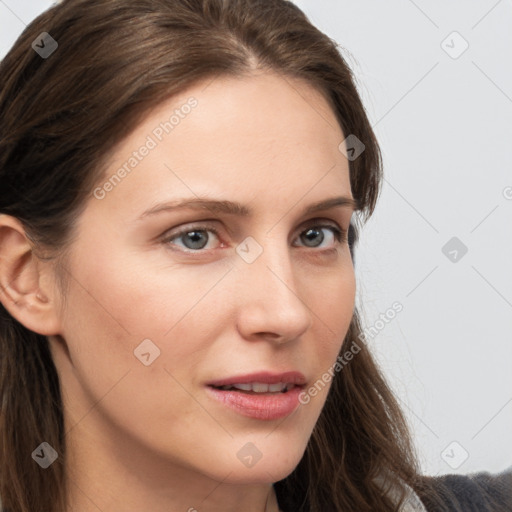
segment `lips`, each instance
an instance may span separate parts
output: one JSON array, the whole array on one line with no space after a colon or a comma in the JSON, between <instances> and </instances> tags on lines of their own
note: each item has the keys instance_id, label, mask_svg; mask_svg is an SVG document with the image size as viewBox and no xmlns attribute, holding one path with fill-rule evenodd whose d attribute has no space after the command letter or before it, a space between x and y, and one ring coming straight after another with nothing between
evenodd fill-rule
<instances>
[{"instance_id":1,"label":"lips","mask_svg":"<svg viewBox=\"0 0 512 512\"><path fill-rule=\"evenodd\" d=\"M282 418L292 413L299 405L298 397L306 383L304 375L299 372L291 371L290 372L278 373L263 372L231 377L214 381L207 384L207 389L209 396L241 415L261 420L270 420Z\"/></svg>"}]
</instances>

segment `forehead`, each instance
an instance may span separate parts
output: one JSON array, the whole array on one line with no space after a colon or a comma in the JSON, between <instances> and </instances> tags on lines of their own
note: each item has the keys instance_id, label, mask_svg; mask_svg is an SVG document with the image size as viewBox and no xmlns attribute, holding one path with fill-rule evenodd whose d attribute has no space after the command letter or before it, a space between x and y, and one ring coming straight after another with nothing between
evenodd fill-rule
<instances>
[{"instance_id":1,"label":"forehead","mask_svg":"<svg viewBox=\"0 0 512 512\"><path fill-rule=\"evenodd\" d=\"M261 72L241 77L217 77L199 83L163 102L150 112L134 130L116 149L112 156L104 181L124 167L122 179L112 187L106 199L110 201L120 197L147 210L147 202L162 198L214 195L228 199L263 201L267 197L270 205L283 198L283 193L298 200L306 194L312 193L311 200L335 195L337 191L350 196L349 169L347 159L338 149L344 135L329 104L320 92L304 81L268 72Z\"/></svg>"}]
</instances>

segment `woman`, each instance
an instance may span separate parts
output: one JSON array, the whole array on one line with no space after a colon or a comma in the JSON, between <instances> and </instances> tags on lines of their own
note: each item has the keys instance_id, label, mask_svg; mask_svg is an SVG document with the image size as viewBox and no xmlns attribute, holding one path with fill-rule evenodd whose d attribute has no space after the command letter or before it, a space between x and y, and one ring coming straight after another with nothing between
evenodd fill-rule
<instances>
[{"instance_id":1,"label":"woman","mask_svg":"<svg viewBox=\"0 0 512 512\"><path fill-rule=\"evenodd\" d=\"M469 510L480 498L482 510L506 510L506 497L494 480L466 506L449 481L421 478L403 416L366 347L356 308L353 255L358 223L373 214L381 181L381 155L349 69L332 41L312 26L298 8L284 0L68 0L44 13L27 28L1 64L0 184L1 418L0 494L5 512L130 511L348 511Z\"/></svg>"}]
</instances>

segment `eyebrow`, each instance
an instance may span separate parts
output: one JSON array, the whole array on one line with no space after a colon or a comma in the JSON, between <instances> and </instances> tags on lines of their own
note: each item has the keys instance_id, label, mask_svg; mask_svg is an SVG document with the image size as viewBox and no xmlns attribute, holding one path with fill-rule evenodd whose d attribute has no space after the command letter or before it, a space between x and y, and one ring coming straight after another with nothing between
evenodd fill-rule
<instances>
[{"instance_id":1,"label":"eyebrow","mask_svg":"<svg viewBox=\"0 0 512 512\"><path fill-rule=\"evenodd\" d=\"M145 211L139 218L139 220L163 212L175 211L184 209L201 210L208 210L213 213L220 214L225 214L243 217L248 217L253 215L253 210L240 203L227 200L203 199L197 198L179 199L159 204ZM359 210L359 205L357 200L353 198L345 196L339 196L317 202L310 205L304 209L303 214L309 214L338 207L343 207L355 210Z\"/></svg>"}]
</instances>

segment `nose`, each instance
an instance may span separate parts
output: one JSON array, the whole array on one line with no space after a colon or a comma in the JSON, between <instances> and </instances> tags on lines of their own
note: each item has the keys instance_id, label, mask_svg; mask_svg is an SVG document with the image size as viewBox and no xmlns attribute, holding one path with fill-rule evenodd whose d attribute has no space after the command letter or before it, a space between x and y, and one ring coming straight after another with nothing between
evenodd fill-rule
<instances>
[{"instance_id":1,"label":"nose","mask_svg":"<svg viewBox=\"0 0 512 512\"><path fill-rule=\"evenodd\" d=\"M251 263L240 261L237 266L237 324L240 334L247 340L265 339L281 343L294 340L302 335L311 327L314 313L304 302L300 294L306 292L307 282L299 289L296 282L296 278L290 256L290 251L286 244L275 240L266 244L257 259Z\"/></svg>"}]
</instances>

